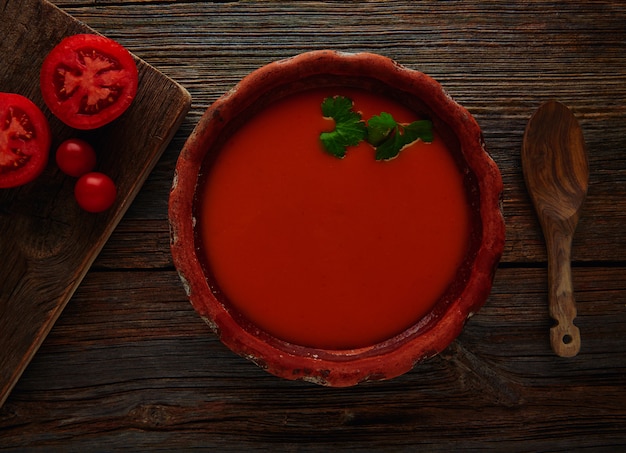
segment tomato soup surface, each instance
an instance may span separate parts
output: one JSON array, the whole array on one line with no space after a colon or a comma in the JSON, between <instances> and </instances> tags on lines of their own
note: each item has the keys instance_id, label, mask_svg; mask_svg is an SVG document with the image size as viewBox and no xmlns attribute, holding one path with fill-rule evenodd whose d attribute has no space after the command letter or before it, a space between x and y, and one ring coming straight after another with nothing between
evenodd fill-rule
<instances>
[{"instance_id":1,"label":"tomato soup surface","mask_svg":"<svg viewBox=\"0 0 626 453\"><path fill-rule=\"evenodd\" d=\"M275 337L302 346L330 349L349 349L369 346L393 337L420 320L444 293L464 258L469 242L470 213L461 173L452 156L438 137L430 144L418 141L390 161L375 161L373 148L365 142L349 149L345 158L339 159L325 152L319 139L320 132L334 129L334 120L323 119L320 106L325 97L337 95L348 96L365 120L384 111L392 114L398 122L407 123L418 119L415 114L393 101L368 92L348 89L327 89L303 92L273 103L250 120L225 142L204 183L198 218L199 232L208 263L220 288L233 306L251 322Z\"/></svg>"}]
</instances>

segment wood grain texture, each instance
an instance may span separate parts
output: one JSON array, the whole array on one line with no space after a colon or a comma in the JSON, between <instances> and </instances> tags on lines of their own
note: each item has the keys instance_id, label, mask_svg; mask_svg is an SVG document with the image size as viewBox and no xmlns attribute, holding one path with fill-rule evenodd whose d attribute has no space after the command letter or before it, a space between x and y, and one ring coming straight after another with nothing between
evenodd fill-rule
<instances>
[{"instance_id":1,"label":"wood grain texture","mask_svg":"<svg viewBox=\"0 0 626 453\"><path fill-rule=\"evenodd\" d=\"M189 90L194 98L191 111L0 412L0 447L7 451L127 449L137 451L214 448L220 451L250 450L471 451L614 451L626 448L626 234L626 10L626 4L616 1L522 2L498 1L457 2L411 1L319 2L242 1L238 2L55 0L56 4L95 29L114 38ZM507 227L506 250L489 300L448 350L396 380L342 390L278 380L227 350L193 312L173 268L168 247L167 200L175 163L184 141L206 107L252 70L272 60L319 48L378 52L433 76L476 117L483 130L487 146L502 172L505 186L503 205ZM524 184L520 156L524 127L541 102L555 98L569 106L582 126L588 150L590 172L589 189L573 243L573 279L578 309L577 323L584 338L579 355L569 359L554 357L546 333L551 325L547 302L547 259L541 230Z\"/></svg>"},{"instance_id":2,"label":"wood grain texture","mask_svg":"<svg viewBox=\"0 0 626 453\"><path fill-rule=\"evenodd\" d=\"M570 107L581 124L588 147L591 174L589 193L578 229L585 232L575 239L572 256L575 261L626 260L626 235L620 233L626 221L626 213L613 207L617 197L613 187L626 184L626 155L621 152L626 118L623 40L624 6L617 2L569 2L558 7L549 2L473 2L470 6L457 2L269 2L216 2L146 3L130 6L118 1L104 11L78 2L61 2L70 13L116 39L186 87L193 95L194 105L184 129L187 135L208 105L253 70L268 62L313 49L329 48L347 51L375 51L434 77L475 116L484 131L487 147L501 168L505 184L504 204L508 230L504 261L540 262L546 259L545 247L524 187L519 154L523 132L530 115L543 101L556 98ZM171 166L155 169L166 180L171 179ZM606 214L597 220L586 215L586 211ZM137 209L150 209L155 207L137 203ZM167 158L175 162L176 153Z\"/></svg>"},{"instance_id":3,"label":"wood grain texture","mask_svg":"<svg viewBox=\"0 0 626 453\"><path fill-rule=\"evenodd\" d=\"M43 175L34 182L15 189L0 191L0 255L1 259L0 292L0 406L60 314L91 264L136 195L145 179L160 157L190 105L189 94L180 86L142 61L137 61L141 86L132 107L117 121L90 133L81 133L98 151L98 170L110 175L117 184L118 198L113 208L100 215L94 215L81 211L73 198L74 179L65 176L55 167L53 156ZM0 2L0 22L8 33L3 33L0 43L0 91L19 93L30 98L45 111L50 123L53 150L62 140L78 133L63 125L44 108L38 84L40 65L47 54L65 35L92 31L52 5L38 0Z\"/></svg>"}]
</instances>

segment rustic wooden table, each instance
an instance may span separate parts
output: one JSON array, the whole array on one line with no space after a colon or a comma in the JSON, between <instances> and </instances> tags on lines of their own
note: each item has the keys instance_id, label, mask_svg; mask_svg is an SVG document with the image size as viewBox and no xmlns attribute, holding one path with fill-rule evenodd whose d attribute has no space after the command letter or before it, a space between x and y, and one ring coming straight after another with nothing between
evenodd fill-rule
<instances>
[{"instance_id":1,"label":"rustic wooden table","mask_svg":"<svg viewBox=\"0 0 626 453\"><path fill-rule=\"evenodd\" d=\"M620 1L446 2L377 1L355 2L57 0L53 3L100 32L115 39L188 89L193 98L192 108L175 137L0 411L0 448L13 451L164 450L187 450L192 448L309 450L449 450L574 451L611 451L626 447L626 114L626 5ZM398 379L345 389L333 389L277 379L226 349L190 307L169 252L167 201L175 163L184 141L207 106L252 70L274 60L319 48L380 53L433 76L476 117L504 180L503 202L508 238L489 301L447 350ZM526 121L542 101L554 98L570 106L581 123L586 140L591 173L589 191L573 245L573 274L583 346L578 356L564 360L550 350L548 330L546 259L543 237L526 192L521 169L520 150Z\"/></svg>"}]
</instances>

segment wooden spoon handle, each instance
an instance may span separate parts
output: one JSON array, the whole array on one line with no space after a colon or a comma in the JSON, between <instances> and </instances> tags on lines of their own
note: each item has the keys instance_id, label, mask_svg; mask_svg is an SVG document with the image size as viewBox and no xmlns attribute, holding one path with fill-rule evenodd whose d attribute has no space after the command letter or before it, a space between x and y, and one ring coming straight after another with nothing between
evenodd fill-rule
<instances>
[{"instance_id":1,"label":"wooden spoon handle","mask_svg":"<svg viewBox=\"0 0 626 453\"><path fill-rule=\"evenodd\" d=\"M550 316L558 323L550 329L551 346L554 352L561 357L573 357L579 352L581 342L579 329L573 323L577 314L576 303L574 298L570 260L572 234L565 234L562 230L554 229L548 242L548 270L549 292L549 304Z\"/></svg>"}]
</instances>

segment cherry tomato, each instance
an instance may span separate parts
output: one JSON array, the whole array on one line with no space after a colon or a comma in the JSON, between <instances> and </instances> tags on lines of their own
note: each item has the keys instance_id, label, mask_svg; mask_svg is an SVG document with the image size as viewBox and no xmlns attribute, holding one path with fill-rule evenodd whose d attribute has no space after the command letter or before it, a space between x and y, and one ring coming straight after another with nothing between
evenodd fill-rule
<instances>
[{"instance_id":1,"label":"cherry tomato","mask_svg":"<svg viewBox=\"0 0 626 453\"><path fill-rule=\"evenodd\" d=\"M79 206L86 211L96 213L104 211L111 207L115 200L117 195L116 187L111 178L104 174L99 172L90 172L80 177L75 185L74 194Z\"/></svg>"},{"instance_id":2,"label":"cherry tomato","mask_svg":"<svg viewBox=\"0 0 626 453\"><path fill-rule=\"evenodd\" d=\"M96 129L116 119L129 107L136 95L138 82L138 72L134 58L124 47L111 39L96 34L77 34L64 39L45 57L40 74L40 85L44 100L54 115L66 124L77 129Z\"/></svg>"},{"instance_id":3,"label":"cherry tomato","mask_svg":"<svg viewBox=\"0 0 626 453\"><path fill-rule=\"evenodd\" d=\"M51 139L48 121L42 112L34 103L24 96L13 93L0 93L0 188L9 188L19 186L31 181L41 174L47 164Z\"/></svg>"},{"instance_id":4,"label":"cherry tomato","mask_svg":"<svg viewBox=\"0 0 626 453\"><path fill-rule=\"evenodd\" d=\"M56 152L56 162L59 168L67 175L75 177L79 177L93 170L96 165L96 154L94 148L87 142L81 139L76 138L72 138L61 143Z\"/></svg>"}]
</instances>

